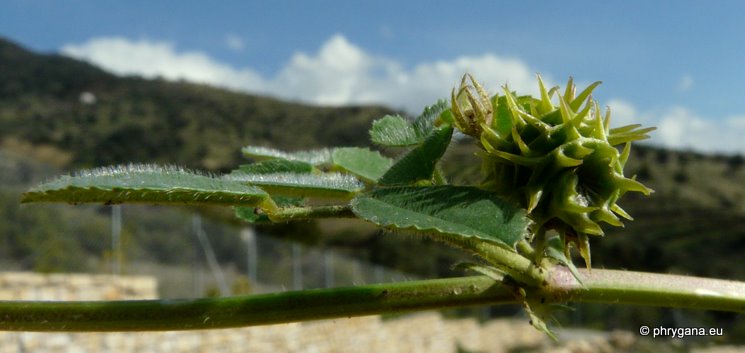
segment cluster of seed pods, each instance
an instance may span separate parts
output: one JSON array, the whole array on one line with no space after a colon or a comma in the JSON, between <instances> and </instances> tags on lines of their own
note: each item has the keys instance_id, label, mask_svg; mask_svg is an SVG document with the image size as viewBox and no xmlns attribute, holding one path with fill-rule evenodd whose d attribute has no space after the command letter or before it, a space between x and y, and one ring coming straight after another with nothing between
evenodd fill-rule
<instances>
[{"instance_id":1,"label":"cluster of seed pods","mask_svg":"<svg viewBox=\"0 0 745 353\"><path fill-rule=\"evenodd\" d=\"M653 191L634 179L624 176L623 170L629 155L631 141L648 138L647 133L654 129L633 125L610 129L610 109L603 112L590 94L601 82L594 83L578 94L571 77L562 95L558 87L547 89L538 75L540 98L518 96L505 87L502 95L489 96L473 77L466 75L458 89L453 91L451 109L456 127L462 132L477 139L482 159L483 187L517 203L527 210L532 222L532 239L540 245L549 231L556 231L564 242L566 251L573 245L577 246L589 267L590 258L588 236L592 235L603 236L600 222L616 226L624 226L620 218L633 219L616 202L627 192L639 192L648 195Z\"/></svg>"}]
</instances>

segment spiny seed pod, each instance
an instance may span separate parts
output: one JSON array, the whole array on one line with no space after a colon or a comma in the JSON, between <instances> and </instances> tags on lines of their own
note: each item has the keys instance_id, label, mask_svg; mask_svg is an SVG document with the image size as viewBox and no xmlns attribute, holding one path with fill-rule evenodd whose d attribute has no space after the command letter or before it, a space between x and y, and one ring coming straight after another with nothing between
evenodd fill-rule
<instances>
[{"instance_id":1,"label":"spiny seed pod","mask_svg":"<svg viewBox=\"0 0 745 353\"><path fill-rule=\"evenodd\" d=\"M547 91L539 75L540 99L516 95L505 87L503 96L492 97L490 109L474 106L482 102L462 84L458 96L466 91L466 105L454 95L452 112L459 129L472 136L477 132L483 160L482 169L485 178L482 186L518 203L527 210L533 222L534 240L541 244L548 230L557 230L568 250L571 244L577 245L589 268L590 262L588 235L604 235L600 221L614 226L624 226L618 216L628 219L633 219L615 202L627 192L632 191L648 195L653 191L634 179L625 177L622 170L629 156L631 141L645 139L654 128L641 128L639 124L610 129L610 109L603 114L597 102L591 98L591 93L601 82L594 83L577 95L571 77L562 96L557 87ZM471 78L479 99L483 97L481 87ZM625 144L621 152L614 146ZM558 107L553 104L552 99L558 100ZM494 115L481 114L490 110ZM469 108L476 113L469 116Z\"/></svg>"}]
</instances>

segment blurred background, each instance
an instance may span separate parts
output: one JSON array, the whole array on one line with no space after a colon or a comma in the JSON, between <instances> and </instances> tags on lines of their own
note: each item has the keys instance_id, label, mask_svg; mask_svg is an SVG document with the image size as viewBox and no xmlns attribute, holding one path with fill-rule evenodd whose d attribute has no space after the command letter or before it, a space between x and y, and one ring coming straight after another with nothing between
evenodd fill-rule
<instances>
[{"instance_id":1,"label":"blurred background","mask_svg":"<svg viewBox=\"0 0 745 353\"><path fill-rule=\"evenodd\" d=\"M580 87L602 79L594 98L612 110L612 126L635 123L658 127L650 140L634 146L627 171L657 191L649 199L630 195L619 203L636 219L623 229L608 229L605 239L593 239L593 266L745 280L745 269L741 264L745 243L745 125L743 50L745 2L676 1L611 3L587 1L553 3L476 1L466 4L442 1L381 2L223 2L219 4L175 2L10 1L0 5L0 271L65 272L156 276L159 297L196 297L241 294L463 275L450 267L467 256L426 240L385 233L358 221L324 221L254 228L233 219L232 210L123 206L19 205L20 194L40 182L77 169L132 162L174 164L221 174L246 162L238 150L248 144L294 150L330 146L371 146L367 133L371 121L387 114L417 115L423 107L449 95L465 72L470 72L493 94L505 84L521 93L536 93L536 72L552 85L563 85L571 75ZM598 305L572 305L573 309L556 315L565 328L635 331L640 325L723 327L726 337L687 339L681 349L711 343L744 343L745 319L736 314ZM471 140L458 140L443 161L455 184L479 181L479 166ZM500 307L447 311L445 317L476 317L480 321L521 315L519 308Z\"/></svg>"}]
</instances>

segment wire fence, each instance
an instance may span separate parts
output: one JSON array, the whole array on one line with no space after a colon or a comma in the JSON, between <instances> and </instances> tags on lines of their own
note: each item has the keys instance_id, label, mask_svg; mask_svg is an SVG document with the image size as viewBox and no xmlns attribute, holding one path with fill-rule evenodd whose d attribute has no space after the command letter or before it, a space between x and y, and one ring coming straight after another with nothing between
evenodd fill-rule
<instances>
[{"instance_id":1,"label":"wire fence","mask_svg":"<svg viewBox=\"0 0 745 353\"><path fill-rule=\"evenodd\" d=\"M415 279L412 275L361 260L335 249L305 245L257 233L249 226L240 227L205 218L190 210L144 205L81 205L75 206L51 204L19 205L20 194L41 182L50 180L65 172L0 149L0 181L3 185L0 194L0 271L34 270L48 272L72 272L98 274L151 275L158 279L161 297L200 297L206 295L225 295L341 286Z\"/></svg>"},{"instance_id":2,"label":"wire fence","mask_svg":"<svg viewBox=\"0 0 745 353\"><path fill-rule=\"evenodd\" d=\"M192 254L183 254L191 257L191 266L168 265L150 261L121 264L125 257L120 239L122 225L116 222L137 222L136 216L128 219L119 206L114 206L111 211L112 231L112 245L109 270L114 274L121 273L124 267L129 274L152 274L161 282L161 297L201 297L207 295L227 295L348 286L419 279L418 277L390 268L358 259L331 248L317 247L271 237L257 232L251 226L239 227L211 223L211 229L219 234L210 234L203 226L202 217L197 213L180 213L184 223L191 217ZM243 247L240 261L220 259L214 249L211 239L232 235L241 239Z\"/></svg>"}]
</instances>

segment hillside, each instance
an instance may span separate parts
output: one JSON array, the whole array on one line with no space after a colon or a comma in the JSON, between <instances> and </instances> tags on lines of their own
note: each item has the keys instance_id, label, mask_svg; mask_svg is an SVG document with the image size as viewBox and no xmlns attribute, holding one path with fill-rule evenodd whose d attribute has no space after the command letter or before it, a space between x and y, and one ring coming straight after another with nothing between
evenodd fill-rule
<instances>
[{"instance_id":1,"label":"hillside","mask_svg":"<svg viewBox=\"0 0 745 353\"><path fill-rule=\"evenodd\" d=\"M149 162L172 163L206 170L228 170L243 162L238 149L247 144L269 145L290 150L335 145L368 145L367 131L371 121L392 111L382 107L355 107L333 108L310 106L186 83L115 76L87 63L57 55L33 53L9 41L0 39L0 146L11 154L52 165L62 170L131 162ZM636 234L662 233L676 242L696 245L697 235L710 224L716 226L709 230L725 229L735 239L744 231L741 220L745 210L745 170L742 156L712 156L636 145L628 170L657 191L649 200L636 197L622 200L622 204L638 219L626 229L611 229L607 241L595 242L599 252L612 245L613 256L596 256L596 264L666 270L667 256L641 256L640 251L665 253L666 247L654 243L660 238L645 236L637 241L620 241L620 237L631 238ZM360 224L332 223L323 226L326 237L318 238L318 228L303 226L316 234L309 239L345 247L366 249L370 258L377 262L392 262L415 271L439 271L433 265L400 264L395 255L400 247L389 244L389 237L369 236L379 233ZM470 142L464 141L453 148L445 158L445 168L452 172L454 183L478 180L478 162L472 154L475 150ZM695 273L710 274L697 265L675 264L673 268ZM670 229L678 230L674 237Z\"/></svg>"},{"instance_id":2,"label":"hillside","mask_svg":"<svg viewBox=\"0 0 745 353\"><path fill-rule=\"evenodd\" d=\"M0 140L6 148L18 150L26 141L37 148L44 146L58 150L60 155L71 154L69 162L61 166L96 166L127 162L153 162L170 163L210 170L225 170L235 167L240 161L239 148L248 144L280 146L290 150L317 147L324 145L366 145L368 126L372 120L390 112L387 108L373 106L333 108L309 106L187 83L114 76L86 63L57 55L41 55L32 53L13 43L0 39Z\"/></svg>"},{"instance_id":3,"label":"hillside","mask_svg":"<svg viewBox=\"0 0 745 353\"><path fill-rule=\"evenodd\" d=\"M293 103L182 82L114 76L84 62L60 56L32 53L9 41L0 39L0 181L4 184L0 194L0 257L18 261L21 267L51 271L91 269L91 265L84 262L69 263L69 253L84 254L79 258L101 259L108 244L97 237L108 232L108 216L100 210L61 206L17 208L18 194L40 179L76 168L131 162L172 163L205 170L226 171L243 162L238 149L246 144L265 145L291 150L334 145L367 145L369 122L392 111L376 106L329 108ZM627 171L657 191L649 199L630 195L619 203L637 219L625 228L608 229L606 239L593 239L593 266L682 273L745 280L745 269L738 265L745 247L745 163L742 156L709 155L640 145L634 146ZM313 245L333 246L368 260L424 276L453 274L449 267L462 256L456 252L419 239L384 234L362 222L321 222L262 229L280 236L293 236ZM156 230L146 232L134 226L124 230L131 259L149 258L168 263L184 264L188 260L178 255L190 247L188 238L172 236L182 230L169 210L156 212L140 211L139 216ZM668 310L631 310L587 307L578 317L611 327L620 325L674 323L680 315ZM471 142L464 141L448 152L443 162L454 183L478 180L479 168ZM226 235L216 246L223 262L237 264L241 259L238 235ZM718 314L719 323L745 331L745 319ZM56 236L62 229L75 236L67 239ZM415 257L409 251L415 242L419 248ZM215 218L230 217L229 211L216 214ZM695 320L709 321L711 317L695 316ZM87 219L84 225L74 220Z\"/></svg>"}]
</instances>

